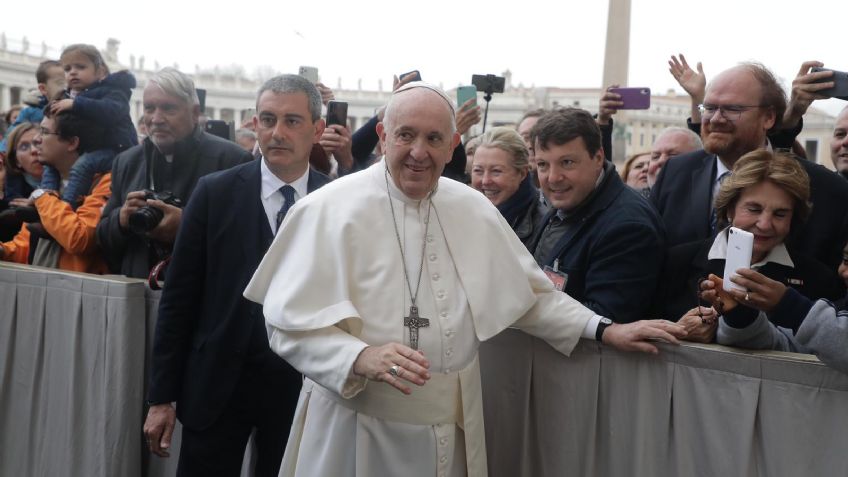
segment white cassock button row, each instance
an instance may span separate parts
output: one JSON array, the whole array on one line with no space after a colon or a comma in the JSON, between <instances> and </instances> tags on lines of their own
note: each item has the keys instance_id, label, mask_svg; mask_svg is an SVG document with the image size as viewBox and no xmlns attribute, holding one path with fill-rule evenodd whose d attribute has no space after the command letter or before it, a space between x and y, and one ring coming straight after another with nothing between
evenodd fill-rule
<instances>
[{"instance_id":1,"label":"white cassock button row","mask_svg":"<svg viewBox=\"0 0 848 477\"><path fill-rule=\"evenodd\" d=\"M432 243L433 241L433 236L429 234L426 236L426 240L428 243Z\"/></svg>"},{"instance_id":2,"label":"white cassock button row","mask_svg":"<svg viewBox=\"0 0 848 477\"><path fill-rule=\"evenodd\" d=\"M447 319L448 315L446 311L445 313L444 311L440 313L440 317L443 319Z\"/></svg>"},{"instance_id":3,"label":"white cassock button row","mask_svg":"<svg viewBox=\"0 0 848 477\"><path fill-rule=\"evenodd\" d=\"M438 281L440 279L440 275L438 273L434 273L432 276L432 278L434 281Z\"/></svg>"},{"instance_id":4,"label":"white cassock button row","mask_svg":"<svg viewBox=\"0 0 848 477\"><path fill-rule=\"evenodd\" d=\"M445 332L445 336L447 337L451 337L454 333L452 330L448 330Z\"/></svg>"},{"instance_id":5,"label":"white cassock button row","mask_svg":"<svg viewBox=\"0 0 848 477\"><path fill-rule=\"evenodd\" d=\"M440 299L440 300L445 298L446 294L444 291L439 291L437 294L437 298Z\"/></svg>"},{"instance_id":6,"label":"white cassock button row","mask_svg":"<svg viewBox=\"0 0 848 477\"><path fill-rule=\"evenodd\" d=\"M430 254L429 256L429 260L432 262L436 260L437 258L436 254Z\"/></svg>"},{"instance_id":7,"label":"white cassock button row","mask_svg":"<svg viewBox=\"0 0 848 477\"><path fill-rule=\"evenodd\" d=\"M453 354L452 352L452 348L448 348L445 353L445 355L449 357Z\"/></svg>"},{"instance_id":8,"label":"white cassock button row","mask_svg":"<svg viewBox=\"0 0 848 477\"><path fill-rule=\"evenodd\" d=\"M440 438L439 442L442 446L446 445L448 440L447 437L443 437L441 438Z\"/></svg>"}]
</instances>

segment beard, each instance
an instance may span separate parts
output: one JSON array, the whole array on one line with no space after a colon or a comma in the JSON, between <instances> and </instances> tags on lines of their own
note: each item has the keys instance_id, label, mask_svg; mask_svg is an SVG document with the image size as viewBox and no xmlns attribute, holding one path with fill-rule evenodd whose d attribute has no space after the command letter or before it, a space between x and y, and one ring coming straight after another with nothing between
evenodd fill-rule
<instances>
[{"instance_id":1,"label":"beard","mask_svg":"<svg viewBox=\"0 0 848 477\"><path fill-rule=\"evenodd\" d=\"M714 154L720 157L730 165L743 155L756 149L762 146L762 143L758 141L747 141L742 138L733 127L714 128L707 126L702 129L702 139L704 150L709 153Z\"/></svg>"}]
</instances>

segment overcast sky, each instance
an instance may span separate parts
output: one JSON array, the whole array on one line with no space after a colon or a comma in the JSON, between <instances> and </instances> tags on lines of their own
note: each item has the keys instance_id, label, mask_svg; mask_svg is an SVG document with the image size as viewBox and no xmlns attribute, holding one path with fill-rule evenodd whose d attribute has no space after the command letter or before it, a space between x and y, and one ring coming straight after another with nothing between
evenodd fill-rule
<instances>
[{"instance_id":1,"label":"overcast sky","mask_svg":"<svg viewBox=\"0 0 848 477\"><path fill-rule=\"evenodd\" d=\"M419 68L425 80L451 87L469 83L471 74L512 72L514 84L567 87L601 87L608 2L604 0L520 0L505 8L503 2L470 0L414 2L390 1L313 1L267 0L222 2L136 1L123 6L113 1L61 2L50 0L37 3L45 18L37 18L36 4L20 1L4 3L0 25L12 47L25 35L36 53L42 40L56 48L79 41L104 47L107 37L121 40L119 59L128 65L130 54L146 57L146 66L178 64L182 70L241 64L250 75L263 66L281 72L297 72L299 65L317 66L323 81L334 88L340 76L344 87L355 88L360 77L364 88L376 88L380 78L388 89L392 75ZM632 0L629 86L647 86L660 93L677 86L666 69L670 54L683 52L690 60L703 62L708 77L740 61L758 60L773 70L788 86L804 60L816 59L837 70L848 71L848 38L845 24L848 11L845 0L714 0L698 2L663 0ZM835 114L846 102L832 100L814 105Z\"/></svg>"}]
</instances>

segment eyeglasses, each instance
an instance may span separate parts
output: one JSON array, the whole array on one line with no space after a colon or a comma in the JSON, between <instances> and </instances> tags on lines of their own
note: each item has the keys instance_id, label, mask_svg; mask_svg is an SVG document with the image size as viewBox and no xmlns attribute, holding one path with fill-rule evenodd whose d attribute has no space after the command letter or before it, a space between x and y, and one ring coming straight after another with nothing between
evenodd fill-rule
<instances>
[{"instance_id":1,"label":"eyeglasses","mask_svg":"<svg viewBox=\"0 0 848 477\"><path fill-rule=\"evenodd\" d=\"M42 126L39 130L39 134L42 136L55 135L59 136L59 133L53 132L50 131L50 130L43 127Z\"/></svg>"},{"instance_id":2,"label":"eyeglasses","mask_svg":"<svg viewBox=\"0 0 848 477\"><path fill-rule=\"evenodd\" d=\"M724 119L731 122L736 121L740 118L743 112L751 109L769 107L765 105L727 105L699 104L698 108L702 115L703 120L711 120L718 111Z\"/></svg>"},{"instance_id":3,"label":"eyeglasses","mask_svg":"<svg viewBox=\"0 0 848 477\"><path fill-rule=\"evenodd\" d=\"M19 152L27 152L31 150L35 146L31 143L29 142L25 142L17 145L15 149Z\"/></svg>"}]
</instances>

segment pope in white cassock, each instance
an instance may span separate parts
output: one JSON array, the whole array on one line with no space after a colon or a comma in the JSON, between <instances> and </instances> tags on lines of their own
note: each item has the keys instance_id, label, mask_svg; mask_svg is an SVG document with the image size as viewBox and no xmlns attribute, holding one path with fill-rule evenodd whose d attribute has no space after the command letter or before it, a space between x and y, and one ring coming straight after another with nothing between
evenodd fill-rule
<instances>
[{"instance_id":1,"label":"pope in white cassock","mask_svg":"<svg viewBox=\"0 0 848 477\"><path fill-rule=\"evenodd\" d=\"M438 88L416 81L396 90L377 129L385 156L378 164L325 186L295 203L244 294L247 298L264 304L271 348L306 376L280 472L280 476L481 476L487 473L477 349L480 343L512 325L547 341L567 356L581 337L596 338L619 348L657 352L646 340L654 337L675 343L686 333L679 325L662 321L646 321L625 325L611 324L554 287L490 201L472 188L439 176L458 142L452 101Z\"/></svg>"}]
</instances>

